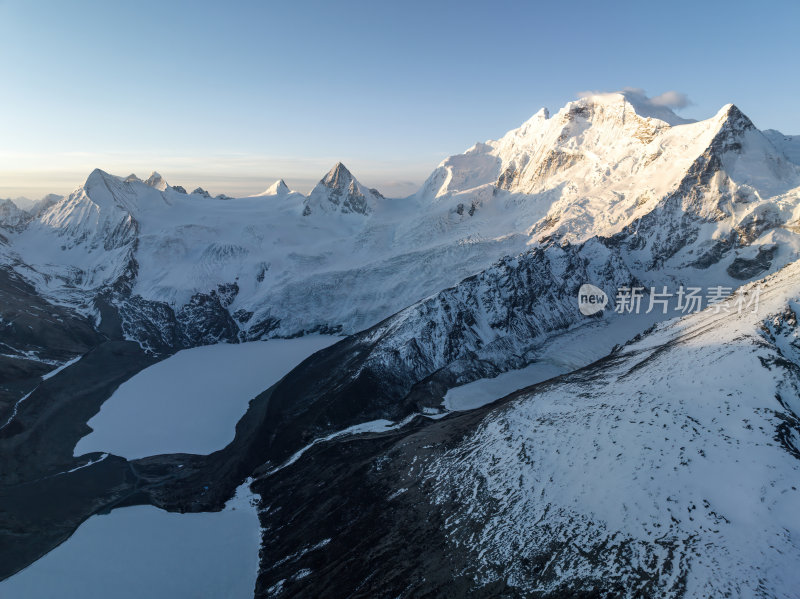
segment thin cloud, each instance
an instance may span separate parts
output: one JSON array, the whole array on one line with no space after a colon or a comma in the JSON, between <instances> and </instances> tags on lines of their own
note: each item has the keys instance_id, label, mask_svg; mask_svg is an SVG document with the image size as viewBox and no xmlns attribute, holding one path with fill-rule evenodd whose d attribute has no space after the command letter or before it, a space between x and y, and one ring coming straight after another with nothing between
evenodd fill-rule
<instances>
[{"instance_id":1,"label":"thin cloud","mask_svg":"<svg viewBox=\"0 0 800 599\"><path fill-rule=\"evenodd\" d=\"M644 89L635 87L626 87L616 92L610 92L595 90L589 90L578 92L577 96L581 98L609 93L622 93L643 105L647 105L675 110L679 110L694 105L687 94L673 90L667 91L654 97L648 97Z\"/></svg>"},{"instance_id":2,"label":"thin cloud","mask_svg":"<svg viewBox=\"0 0 800 599\"><path fill-rule=\"evenodd\" d=\"M672 109L683 109L693 104L686 93L683 93L672 90L663 93L650 99L651 103L657 106L663 106Z\"/></svg>"}]
</instances>

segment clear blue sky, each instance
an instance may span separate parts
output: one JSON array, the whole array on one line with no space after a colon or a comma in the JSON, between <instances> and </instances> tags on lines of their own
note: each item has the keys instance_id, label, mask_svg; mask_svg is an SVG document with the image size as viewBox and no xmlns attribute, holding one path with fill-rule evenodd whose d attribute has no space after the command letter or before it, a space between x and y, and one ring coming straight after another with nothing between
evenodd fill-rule
<instances>
[{"instance_id":1,"label":"clear blue sky","mask_svg":"<svg viewBox=\"0 0 800 599\"><path fill-rule=\"evenodd\" d=\"M125 1L56 1L0 0L0 197L66 191L80 184L94 165L122 175L160 170L172 184L203 184L215 192L258 191L281 175L294 187L305 190L337 160L343 160L363 182L400 196L411 193L444 156L466 149L476 141L499 137L545 105L554 111L582 90L615 90L627 86L644 88L651 96L673 89L687 94L694 103L680 114L705 119L727 102L734 102L760 126L800 134L799 3L791 2L639 2L369 2Z\"/></svg>"}]
</instances>

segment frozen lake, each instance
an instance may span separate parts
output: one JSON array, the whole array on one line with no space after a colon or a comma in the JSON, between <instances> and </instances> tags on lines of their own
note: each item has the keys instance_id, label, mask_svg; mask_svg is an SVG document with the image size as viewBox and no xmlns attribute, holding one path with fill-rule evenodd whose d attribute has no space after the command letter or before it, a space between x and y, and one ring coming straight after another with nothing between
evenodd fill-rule
<instances>
[{"instance_id":1,"label":"frozen lake","mask_svg":"<svg viewBox=\"0 0 800 599\"><path fill-rule=\"evenodd\" d=\"M233 440L236 424L246 411L251 399L271 386L311 354L338 341L338 336L310 336L295 339L262 341L239 344L221 344L184 350L145 369L120 386L102 406L100 412L87 423L94 430L77 443L73 454L78 456L91 452L107 452L130 459L168 453L209 454L224 447Z\"/></svg>"},{"instance_id":2,"label":"frozen lake","mask_svg":"<svg viewBox=\"0 0 800 599\"><path fill-rule=\"evenodd\" d=\"M555 336L547 342L540 359L524 368L503 373L493 378L480 379L464 385L450 389L445 395L444 404L447 409L455 411L471 410L487 404L520 389L588 365L606 356L616 344L623 344L652 325L666 318L656 312L649 314L612 315L610 319L575 327Z\"/></svg>"},{"instance_id":3,"label":"frozen lake","mask_svg":"<svg viewBox=\"0 0 800 599\"><path fill-rule=\"evenodd\" d=\"M0 583L0 597L25 599L143 599L173 599L178 597L197 599L229 599L252 598L257 574L260 539L260 524L247 487L243 485L222 512L187 514L169 513L151 506L137 506L118 509L107 515L93 515L64 543L24 570Z\"/></svg>"}]
</instances>

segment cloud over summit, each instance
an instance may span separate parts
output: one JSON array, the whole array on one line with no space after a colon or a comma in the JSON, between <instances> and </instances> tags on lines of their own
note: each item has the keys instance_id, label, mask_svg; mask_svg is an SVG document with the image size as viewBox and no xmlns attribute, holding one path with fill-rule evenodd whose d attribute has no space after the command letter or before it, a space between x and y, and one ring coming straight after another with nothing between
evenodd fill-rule
<instances>
[{"instance_id":1,"label":"cloud over summit","mask_svg":"<svg viewBox=\"0 0 800 599\"><path fill-rule=\"evenodd\" d=\"M667 108L674 110L679 110L687 107L693 104L687 94L673 90L670 90L653 97L648 97L644 89L632 87L626 87L616 93L623 94L642 105L647 106ZM590 90L580 92L576 95L581 98L593 95L603 94L610 92Z\"/></svg>"}]
</instances>

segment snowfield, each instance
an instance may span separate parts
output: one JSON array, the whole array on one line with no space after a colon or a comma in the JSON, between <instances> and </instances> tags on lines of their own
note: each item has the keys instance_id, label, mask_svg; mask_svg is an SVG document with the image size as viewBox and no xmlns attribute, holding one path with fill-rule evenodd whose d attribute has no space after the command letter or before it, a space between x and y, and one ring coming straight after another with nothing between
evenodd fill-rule
<instances>
[{"instance_id":1,"label":"snowfield","mask_svg":"<svg viewBox=\"0 0 800 599\"><path fill-rule=\"evenodd\" d=\"M209 454L226 446L234 437L235 425L245 412L251 399L271 386L309 355L338 341L338 336L309 336L304 338L233 344L221 344L184 350L142 371L121 386L103 405L99 413L87 423L94 430L78 442L74 452L76 456L99 451L134 459L160 454L173 453Z\"/></svg>"},{"instance_id":2,"label":"snowfield","mask_svg":"<svg viewBox=\"0 0 800 599\"><path fill-rule=\"evenodd\" d=\"M800 584L800 436L800 388L797 313L800 294L800 264L793 264L764 280L758 313L715 313L714 308L662 325L597 366L528 392L493 411L462 443L423 466L413 468L436 488L430 500L447 510L447 533L453 548L474 554L473 577L478 585L501 579L524 593L548 593L579 579L583 588L619 588L620 596L705 597L795 598Z\"/></svg>"},{"instance_id":3,"label":"snowfield","mask_svg":"<svg viewBox=\"0 0 800 599\"><path fill-rule=\"evenodd\" d=\"M109 514L92 516L64 543L24 570L0 583L0 596L23 599L106 599L113 596L117 599L173 599L179 597L198 599L252 599L258 565L260 527L253 496L244 484L220 512L187 514L169 513L150 506L137 506L118 509Z\"/></svg>"}]
</instances>

